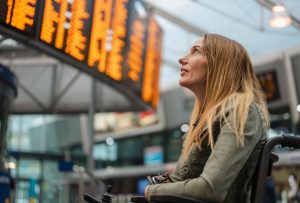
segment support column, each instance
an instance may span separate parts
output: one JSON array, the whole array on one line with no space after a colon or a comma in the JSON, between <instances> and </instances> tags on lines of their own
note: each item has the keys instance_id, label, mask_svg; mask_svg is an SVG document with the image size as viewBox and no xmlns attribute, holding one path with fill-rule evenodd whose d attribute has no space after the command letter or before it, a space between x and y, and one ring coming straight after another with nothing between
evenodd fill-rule
<instances>
[{"instance_id":1,"label":"support column","mask_svg":"<svg viewBox=\"0 0 300 203\"><path fill-rule=\"evenodd\" d=\"M88 172L93 173L94 167L93 147L94 143L94 121L96 97L96 82L94 78L92 78L91 85L91 101L88 114L88 123L89 141L89 150L87 158L88 161L87 166L87 170Z\"/></svg>"},{"instance_id":2,"label":"support column","mask_svg":"<svg viewBox=\"0 0 300 203\"><path fill-rule=\"evenodd\" d=\"M298 101L296 87L295 81L293 75L293 70L290 57L284 52L283 54L284 68L285 66L287 80L288 86L289 92L288 90L290 104L289 102L292 124L292 133L296 133L296 126L299 121L299 113L297 110Z\"/></svg>"}]
</instances>

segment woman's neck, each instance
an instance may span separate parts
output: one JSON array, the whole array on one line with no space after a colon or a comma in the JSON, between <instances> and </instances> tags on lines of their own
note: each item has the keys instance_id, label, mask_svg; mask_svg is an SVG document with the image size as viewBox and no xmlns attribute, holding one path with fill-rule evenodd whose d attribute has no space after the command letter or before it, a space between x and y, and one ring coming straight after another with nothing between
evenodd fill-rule
<instances>
[{"instance_id":1,"label":"woman's neck","mask_svg":"<svg viewBox=\"0 0 300 203\"><path fill-rule=\"evenodd\" d=\"M196 88L198 89L194 89L193 91L195 95L201 104L204 104L205 100L206 92L205 93L205 88Z\"/></svg>"}]
</instances>

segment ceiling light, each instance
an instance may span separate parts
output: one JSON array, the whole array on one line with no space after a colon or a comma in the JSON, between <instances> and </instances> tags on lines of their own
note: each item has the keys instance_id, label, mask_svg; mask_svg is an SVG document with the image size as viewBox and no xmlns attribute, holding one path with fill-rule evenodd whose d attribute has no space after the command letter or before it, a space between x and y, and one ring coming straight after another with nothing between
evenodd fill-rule
<instances>
[{"instance_id":1,"label":"ceiling light","mask_svg":"<svg viewBox=\"0 0 300 203\"><path fill-rule=\"evenodd\" d=\"M286 11L285 7L282 5L274 5L272 9L272 16L270 20L269 21L269 25L272 27L277 28L281 28L289 26L292 22L291 18L290 17Z\"/></svg>"},{"instance_id":2,"label":"ceiling light","mask_svg":"<svg viewBox=\"0 0 300 203\"><path fill-rule=\"evenodd\" d=\"M5 167L11 169L15 169L16 167L16 163L12 162L6 162L5 165Z\"/></svg>"},{"instance_id":3,"label":"ceiling light","mask_svg":"<svg viewBox=\"0 0 300 203\"><path fill-rule=\"evenodd\" d=\"M296 108L298 112L300 112L300 104L299 105L298 104Z\"/></svg>"},{"instance_id":4,"label":"ceiling light","mask_svg":"<svg viewBox=\"0 0 300 203\"><path fill-rule=\"evenodd\" d=\"M110 137L106 138L106 144L111 146L112 145L114 144L114 139Z\"/></svg>"}]
</instances>

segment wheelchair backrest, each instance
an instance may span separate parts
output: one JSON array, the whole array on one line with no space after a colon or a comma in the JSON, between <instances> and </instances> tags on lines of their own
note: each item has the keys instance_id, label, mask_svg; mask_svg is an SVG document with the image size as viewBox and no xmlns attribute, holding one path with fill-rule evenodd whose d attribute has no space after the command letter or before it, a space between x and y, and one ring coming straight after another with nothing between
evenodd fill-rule
<instances>
[{"instance_id":1,"label":"wheelchair backrest","mask_svg":"<svg viewBox=\"0 0 300 203\"><path fill-rule=\"evenodd\" d=\"M291 148L300 149L300 136L288 135L281 135L283 136L273 137L271 138L266 141L263 147L258 165L253 177L254 177L253 182L253 189L251 198L251 202L254 203L263 203L263 201L265 190L265 186L267 178L271 175L272 167L274 162L278 161L278 156L275 154L271 152L275 145L280 145L283 147L287 147Z\"/></svg>"}]
</instances>

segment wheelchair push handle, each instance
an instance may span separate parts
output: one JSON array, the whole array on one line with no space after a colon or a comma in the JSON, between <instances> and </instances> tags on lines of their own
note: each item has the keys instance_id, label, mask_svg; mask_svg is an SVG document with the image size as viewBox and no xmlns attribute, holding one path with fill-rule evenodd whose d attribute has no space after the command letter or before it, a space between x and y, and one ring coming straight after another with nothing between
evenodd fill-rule
<instances>
[{"instance_id":1,"label":"wheelchair push handle","mask_svg":"<svg viewBox=\"0 0 300 203\"><path fill-rule=\"evenodd\" d=\"M283 140L281 146L284 147L288 147L298 149L300 149L300 136L299 136L283 135Z\"/></svg>"},{"instance_id":2,"label":"wheelchair push handle","mask_svg":"<svg viewBox=\"0 0 300 203\"><path fill-rule=\"evenodd\" d=\"M84 195L84 200L89 203L102 203L96 199L88 194L86 192Z\"/></svg>"},{"instance_id":3,"label":"wheelchair push handle","mask_svg":"<svg viewBox=\"0 0 300 203\"><path fill-rule=\"evenodd\" d=\"M98 200L90 195L86 193L84 195L84 200L89 203L111 203L112 201L113 195L111 195L112 186L110 185L108 185L107 188L107 192L103 194L102 195L101 201L99 200Z\"/></svg>"}]
</instances>

